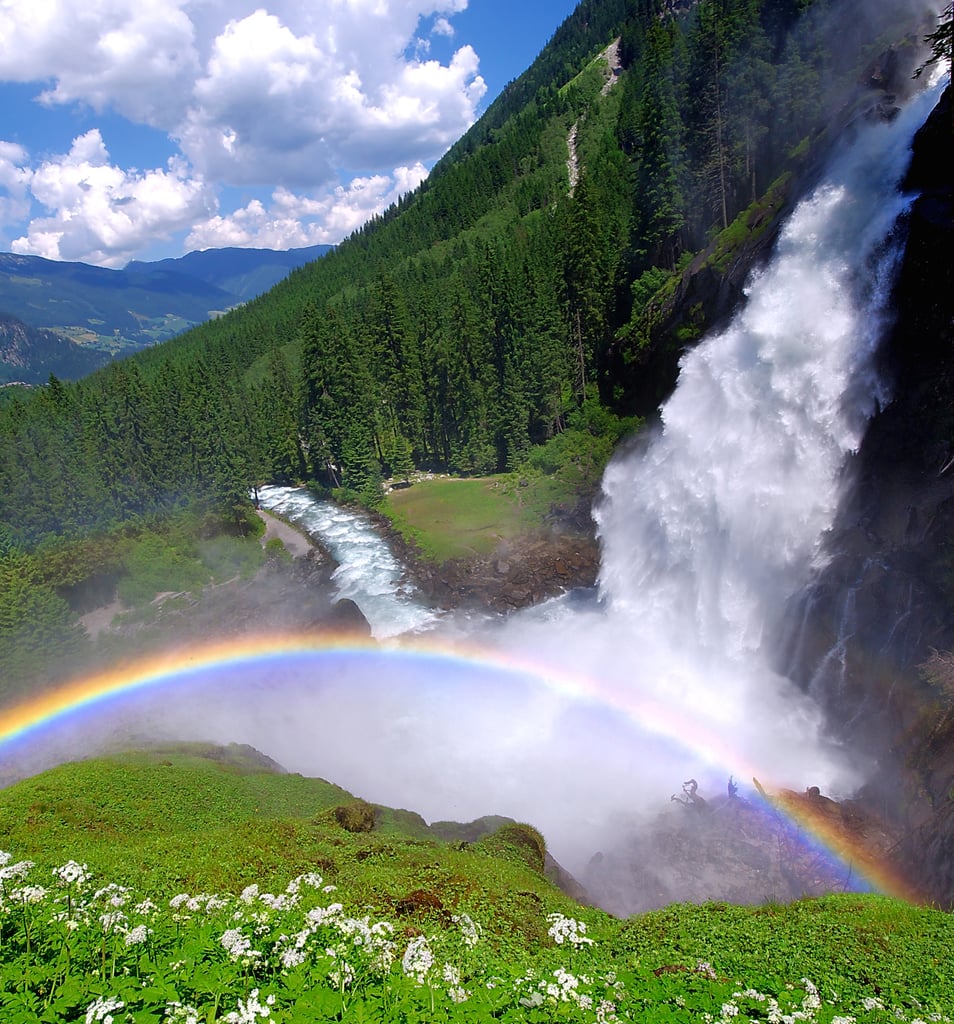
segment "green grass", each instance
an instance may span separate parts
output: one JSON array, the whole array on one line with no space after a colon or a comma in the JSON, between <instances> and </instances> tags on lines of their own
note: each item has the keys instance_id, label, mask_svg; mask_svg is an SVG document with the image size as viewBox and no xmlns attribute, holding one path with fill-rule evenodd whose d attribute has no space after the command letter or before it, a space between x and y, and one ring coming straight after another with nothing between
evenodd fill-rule
<instances>
[{"instance_id":1,"label":"green grass","mask_svg":"<svg viewBox=\"0 0 954 1024\"><path fill-rule=\"evenodd\" d=\"M238 891L251 883L281 889L293 875L318 867L329 880L347 886L357 899L391 911L413 891L429 893L425 907L473 907L493 900L506 923L501 940L521 925L527 907L546 898L563 912L574 906L527 861L523 828L507 824L496 844L487 839L475 845L442 842L417 814L375 806L372 830L348 831L333 811L356 803L350 793L329 782L271 770L249 755L249 748L178 744L170 747L65 764L0 792L0 847L51 869L71 859L87 861L116 882L168 896L181 891ZM486 872L488 858L496 860L493 872Z\"/></svg>"},{"instance_id":2,"label":"green grass","mask_svg":"<svg viewBox=\"0 0 954 1024\"><path fill-rule=\"evenodd\" d=\"M416 1022L667 1022L814 1021L823 1024L947 1021L954 1012L954 920L950 914L875 896L840 896L758 907L676 905L624 921L573 903L541 874L542 838L531 826L509 824L473 842L441 842L416 814L363 804L329 782L278 773L250 748L191 744L62 766L0 792L0 883L0 1019L6 1024L53 1024L80 1021L121 1024L310 1024L321 1021Z\"/></svg>"},{"instance_id":3,"label":"green grass","mask_svg":"<svg viewBox=\"0 0 954 1024\"><path fill-rule=\"evenodd\" d=\"M491 554L502 541L510 540L540 527L547 499L535 488L519 486L519 481L510 476L501 475L482 478L441 478L420 481L407 488L392 491L382 510L403 535L416 543L425 556L437 562Z\"/></svg>"},{"instance_id":4,"label":"green grass","mask_svg":"<svg viewBox=\"0 0 954 1024\"><path fill-rule=\"evenodd\" d=\"M387 515L397 530L417 547L422 556L439 564L457 558L484 557L493 553L498 545L547 530L550 515L556 508L572 509L595 492L615 444L623 436L641 428L639 418L621 419L591 400L569 413L569 428L534 449L519 472L478 478L436 478L420 480L409 487L392 490L380 511Z\"/></svg>"}]
</instances>

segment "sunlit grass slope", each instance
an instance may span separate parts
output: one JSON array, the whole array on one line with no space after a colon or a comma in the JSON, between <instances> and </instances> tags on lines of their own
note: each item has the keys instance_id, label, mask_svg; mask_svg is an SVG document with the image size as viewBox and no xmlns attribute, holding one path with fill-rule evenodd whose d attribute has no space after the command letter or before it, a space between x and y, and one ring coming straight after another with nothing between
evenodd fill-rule
<instances>
[{"instance_id":1,"label":"sunlit grass slope","mask_svg":"<svg viewBox=\"0 0 954 1024\"><path fill-rule=\"evenodd\" d=\"M415 891L427 892L420 905L423 913L445 905L496 905L505 935L525 930L528 909L547 901L564 912L574 904L544 879L542 857L536 863L512 836L501 845L489 838L470 845L441 843L420 816L408 811L376 808L327 781L278 772L247 747L178 746L66 764L0 791L0 847L51 868L70 859L86 861L113 881L170 897L184 890L240 890L250 884L282 888L290 878L304 871L319 870L329 881L344 884L356 899L387 912ZM495 863L492 871L485 870L492 850Z\"/></svg>"},{"instance_id":2,"label":"sunlit grass slope","mask_svg":"<svg viewBox=\"0 0 954 1024\"><path fill-rule=\"evenodd\" d=\"M407 539L415 541L423 554L437 562L491 554L502 541L511 540L541 527L546 505L542 504L536 488L520 488L515 477L500 475L483 478L438 478L417 482L413 486L392 491L383 510Z\"/></svg>"},{"instance_id":3,"label":"sunlit grass slope","mask_svg":"<svg viewBox=\"0 0 954 1024\"><path fill-rule=\"evenodd\" d=\"M954 1013L954 923L950 914L878 897L843 896L761 907L675 906L623 922L577 904L546 881L543 838L529 825L508 824L474 841L443 842L413 811L377 808L326 781L285 774L250 748L191 745L65 765L0 791L0 1019L6 1024L107 1024L302 1024L319 1021L784 1021L855 1022L948 1020Z\"/></svg>"}]
</instances>

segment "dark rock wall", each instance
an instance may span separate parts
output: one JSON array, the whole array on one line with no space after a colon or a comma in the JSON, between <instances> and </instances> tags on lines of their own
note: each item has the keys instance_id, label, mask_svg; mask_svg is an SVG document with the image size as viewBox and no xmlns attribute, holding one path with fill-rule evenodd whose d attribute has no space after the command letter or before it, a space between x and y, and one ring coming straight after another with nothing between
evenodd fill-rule
<instances>
[{"instance_id":1,"label":"dark rock wall","mask_svg":"<svg viewBox=\"0 0 954 1024\"><path fill-rule=\"evenodd\" d=\"M881 371L892 386L893 399L872 421L858 455L848 469L852 479L829 545L833 560L793 606L782 647L781 666L827 705L835 730L876 759L880 770L868 789L868 799L895 822L902 836L901 856L916 880L944 905L954 905L954 730L947 725L947 698L918 671L933 650L954 648L954 262L954 175L952 169L950 87L915 140L905 190L918 194L904 225L908 237L891 300L897 317L880 354Z\"/></svg>"}]
</instances>

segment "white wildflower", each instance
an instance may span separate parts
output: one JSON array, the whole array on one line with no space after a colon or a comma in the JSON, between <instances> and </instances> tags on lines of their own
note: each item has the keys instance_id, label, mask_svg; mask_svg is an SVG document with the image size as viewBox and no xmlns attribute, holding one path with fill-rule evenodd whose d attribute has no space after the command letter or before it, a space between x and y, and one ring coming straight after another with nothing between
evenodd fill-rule
<instances>
[{"instance_id":1,"label":"white wildflower","mask_svg":"<svg viewBox=\"0 0 954 1024\"><path fill-rule=\"evenodd\" d=\"M199 1024L199 1011L194 1007L190 1005L181 1003L176 1000L167 1004L163 1024Z\"/></svg>"},{"instance_id":2,"label":"white wildflower","mask_svg":"<svg viewBox=\"0 0 954 1024\"><path fill-rule=\"evenodd\" d=\"M27 885L15 890L11 894L11 899L20 902L33 904L42 902L47 895L47 891L44 887L36 885Z\"/></svg>"},{"instance_id":3,"label":"white wildflower","mask_svg":"<svg viewBox=\"0 0 954 1024\"><path fill-rule=\"evenodd\" d=\"M252 884L244 888L239 898L243 903L250 904L254 902L258 898L259 892L259 886L256 884Z\"/></svg>"},{"instance_id":4,"label":"white wildflower","mask_svg":"<svg viewBox=\"0 0 954 1024\"><path fill-rule=\"evenodd\" d=\"M734 1017L739 1014L739 1007L734 1003L728 1002L730 1003L723 1003L721 1007L721 1015L723 1019Z\"/></svg>"},{"instance_id":5,"label":"white wildflower","mask_svg":"<svg viewBox=\"0 0 954 1024\"><path fill-rule=\"evenodd\" d=\"M422 935L412 939L407 948L402 959L402 967L405 974L415 979L418 984L424 984L426 978L434 963L434 957L428 945L426 937Z\"/></svg>"},{"instance_id":6,"label":"white wildflower","mask_svg":"<svg viewBox=\"0 0 954 1024\"><path fill-rule=\"evenodd\" d=\"M296 947L285 948L280 957L280 960L283 967L287 969L291 969L299 966L306 961L306 955L304 951Z\"/></svg>"},{"instance_id":7,"label":"white wildflower","mask_svg":"<svg viewBox=\"0 0 954 1024\"><path fill-rule=\"evenodd\" d=\"M85 1024L114 1024L113 1011L122 1010L125 1004L116 997L110 997L103 999L97 997L87 1009L85 1017Z\"/></svg>"},{"instance_id":8,"label":"white wildflower","mask_svg":"<svg viewBox=\"0 0 954 1024\"><path fill-rule=\"evenodd\" d=\"M143 916L155 913L160 908L150 899L148 898L135 905L134 910L137 915Z\"/></svg>"},{"instance_id":9,"label":"white wildflower","mask_svg":"<svg viewBox=\"0 0 954 1024\"><path fill-rule=\"evenodd\" d=\"M60 885L65 886L74 885L82 885L88 880L89 876L88 867L85 863L81 865L71 859L66 864L54 869L52 873L58 880Z\"/></svg>"},{"instance_id":10,"label":"white wildflower","mask_svg":"<svg viewBox=\"0 0 954 1024\"><path fill-rule=\"evenodd\" d=\"M343 905L339 903L334 903L326 908L320 907L311 908L306 915L307 920L314 925L319 926L332 919L336 918L343 911Z\"/></svg>"},{"instance_id":11,"label":"white wildflower","mask_svg":"<svg viewBox=\"0 0 954 1024\"><path fill-rule=\"evenodd\" d=\"M100 915L100 922L105 933L108 934L125 930L126 915L117 909Z\"/></svg>"},{"instance_id":12,"label":"white wildflower","mask_svg":"<svg viewBox=\"0 0 954 1024\"><path fill-rule=\"evenodd\" d=\"M597 1008L596 1013L596 1021L600 1024L617 1020L615 1013L616 1009L615 1004L610 1001L603 999Z\"/></svg>"},{"instance_id":13,"label":"white wildflower","mask_svg":"<svg viewBox=\"0 0 954 1024\"><path fill-rule=\"evenodd\" d=\"M0 867L7 865L12 858L11 854L5 851L0 851Z\"/></svg>"},{"instance_id":14,"label":"white wildflower","mask_svg":"<svg viewBox=\"0 0 954 1024\"><path fill-rule=\"evenodd\" d=\"M372 937L368 916L362 918L346 918L340 919L336 922L338 930L344 935L351 938L354 945L372 944Z\"/></svg>"},{"instance_id":15,"label":"white wildflower","mask_svg":"<svg viewBox=\"0 0 954 1024\"><path fill-rule=\"evenodd\" d=\"M581 980L562 968L557 968L553 973L557 983L551 983L547 985L547 994L564 1002L571 1001L578 1001L577 991Z\"/></svg>"},{"instance_id":16,"label":"white wildflower","mask_svg":"<svg viewBox=\"0 0 954 1024\"><path fill-rule=\"evenodd\" d=\"M305 885L313 889L317 890L321 888L323 884L323 879L321 875L315 872L308 872L298 876L290 882L286 888L286 892L292 895L298 894L302 885Z\"/></svg>"},{"instance_id":17,"label":"white wildflower","mask_svg":"<svg viewBox=\"0 0 954 1024\"><path fill-rule=\"evenodd\" d=\"M884 1010L884 1006L882 1000L876 997L864 997L862 1000L862 1005L865 1010L869 1012L876 1009Z\"/></svg>"},{"instance_id":18,"label":"white wildflower","mask_svg":"<svg viewBox=\"0 0 954 1024\"><path fill-rule=\"evenodd\" d=\"M821 1001L817 987L808 978L802 978L801 981L807 991L802 1003L802 1007L807 1013L821 1008Z\"/></svg>"},{"instance_id":19,"label":"white wildflower","mask_svg":"<svg viewBox=\"0 0 954 1024\"><path fill-rule=\"evenodd\" d=\"M848 1016L834 1015L830 1024L856 1024L856 1018L852 1016Z\"/></svg>"},{"instance_id":20,"label":"white wildflower","mask_svg":"<svg viewBox=\"0 0 954 1024\"><path fill-rule=\"evenodd\" d=\"M93 898L97 901L105 901L115 908L120 908L126 905L131 889L114 883L110 884L96 891Z\"/></svg>"},{"instance_id":21,"label":"white wildflower","mask_svg":"<svg viewBox=\"0 0 954 1024\"><path fill-rule=\"evenodd\" d=\"M0 867L0 883L10 880L20 880L25 879L34 865L32 861L25 860L11 864L7 863L4 867Z\"/></svg>"},{"instance_id":22,"label":"white wildflower","mask_svg":"<svg viewBox=\"0 0 954 1024\"><path fill-rule=\"evenodd\" d=\"M459 925L462 938L465 944L470 947L475 946L479 940L479 927L467 913L453 916L452 920Z\"/></svg>"},{"instance_id":23,"label":"white wildflower","mask_svg":"<svg viewBox=\"0 0 954 1024\"><path fill-rule=\"evenodd\" d=\"M566 942L576 947L593 944L593 940L586 936L586 924L558 913L547 914L547 920L551 922L551 927L547 930L549 934L559 946Z\"/></svg>"},{"instance_id":24,"label":"white wildflower","mask_svg":"<svg viewBox=\"0 0 954 1024\"><path fill-rule=\"evenodd\" d=\"M259 897L260 902L273 911L285 911L297 905L298 900L296 896L285 893L280 894L262 893Z\"/></svg>"},{"instance_id":25,"label":"white wildflower","mask_svg":"<svg viewBox=\"0 0 954 1024\"><path fill-rule=\"evenodd\" d=\"M328 974L330 978L336 986L342 989L349 987L352 983L355 977L353 969L349 963L342 959L337 960L337 967Z\"/></svg>"},{"instance_id":26,"label":"white wildflower","mask_svg":"<svg viewBox=\"0 0 954 1024\"><path fill-rule=\"evenodd\" d=\"M274 1003L275 997L271 995L267 997L264 1005L259 999L259 989L253 989L246 1001L238 999L238 1010L230 1012L224 1018L225 1024L256 1024L261 1019L271 1019L271 1007Z\"/></svg>"},{"instance_id":27,"label":"white wildflower","mask_svg":"<svg viewBox=\"0 0 954 1024\"><path fill-rule=\"evenodd\" d=\"M248 962L261 956L260 952L252 949L250 939L237 927L226 931L220 938L220 943L228 952L232 961L244 960Z\"/></svg>"},{"instance_id":28,"label":"white wildflower","mask_svg":"<svg viewBox=\"0 0 954 1024\"><path fill-rule=\"evenodd\" d=\"M130 930L126 935L124 941L127 946L142 944L146 942L150 931L145 924L140 924Z\"/></svg>"}]
</instances>

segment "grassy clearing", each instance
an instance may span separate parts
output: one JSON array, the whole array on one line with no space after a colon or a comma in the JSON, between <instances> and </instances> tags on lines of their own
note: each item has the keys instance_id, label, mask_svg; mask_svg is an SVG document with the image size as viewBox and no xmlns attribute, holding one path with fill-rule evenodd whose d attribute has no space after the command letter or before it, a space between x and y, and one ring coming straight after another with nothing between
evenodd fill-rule
<instances>
[{"instance_id":1,"label":"grassy clearing","mask_svg":"<svg viewBox=\"0 0 954 1024\"><path fill-rule=\"evenodd\" d=\"M567 428L532 451L518 472L481 478L441 478L420 480L409 487L391 491L381 510L424 557L439 563L452 559L488 556L499 544L546 528L547 517L557 508L571 510L596 492L603 472L616 444L625 436L635 433L643 424L638 418L619 418L590 397L567 415Z\"/></svg>"},{"instance_id":2,"label":"grassy clearing","mask_svg":"<svg viewBox=\"0 0 954 1024\"><path fill-rule=\"evenodd\" d=\"M519 479L510 474L482 478L438 478L416 482L410 487L391 491L382 510L405 537L414 542L425 556L440 563L451 559L490 555L502 541L511 540L540 528L550 503L549 494L553 492L542 479L521 487Z\"/></svg>"},{"instance_id":3,"label":"grassy clearing","mask_svg":"<svg viewBox=\"0 0 954 1024\"><path fill-rule=\"evenodd\" d=\"M246 748L214 749L194 745L64 766L0 792L0 901L0 1019L6 1024L106 1024L310 1024L317 1021L585 1022L814 1021L825 1024L949 1021L954 1011L954 920L949 914L878 897L843 896L758 907L678 905L623 922L575 904L546 881L540 870L541 836L531 827L511 824L473 843L443 843L411 812L373 808L325 781L277 774Z\"/></svg>"}]
</instances>

